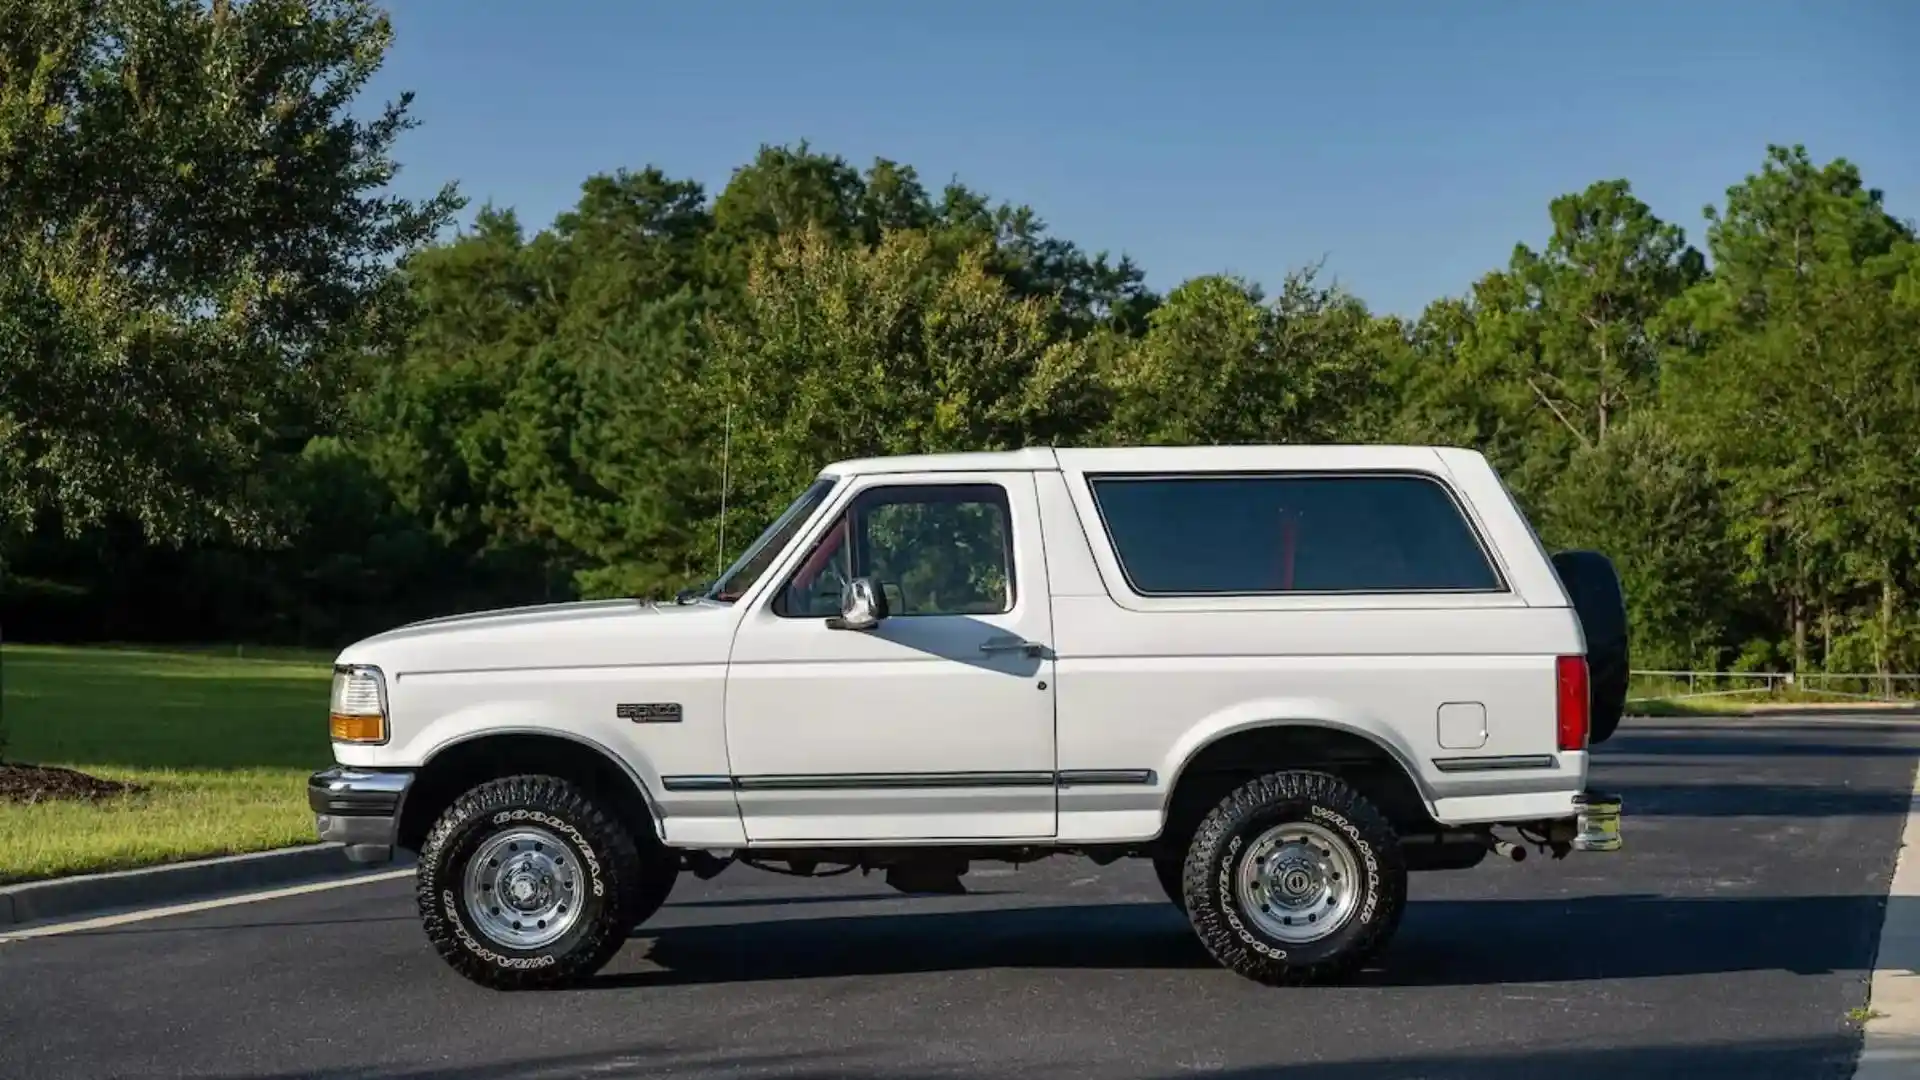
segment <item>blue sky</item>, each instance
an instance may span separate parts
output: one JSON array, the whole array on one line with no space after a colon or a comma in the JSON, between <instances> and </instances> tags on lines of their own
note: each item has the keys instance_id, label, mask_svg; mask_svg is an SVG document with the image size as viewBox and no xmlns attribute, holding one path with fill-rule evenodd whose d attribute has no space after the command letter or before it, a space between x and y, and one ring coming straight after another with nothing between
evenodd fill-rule
<instances>
[{"instance_id":1,"label":"blue sky","mask_svg":"<svg viewBox=\"0 0 1920 1080\"><path fill-rule=\"evenodd\" d=\"M400 190L420 194L456 179L475 206L487 200L517 208L528 226L545 226L593 172L653 164L717 190L763 144L808 141L861 167L880 155L915 166L931 189L955 176L999 199L1031 204L1056 233L1089 248L1133 255L1158 290L1198 274L1228 271L1273 284L1290 268L1318 261L1378 310L1411 314L1506 261L1514 243L1543 241L1548 200L1599 179L1625 177L1654 209L1704 246L1700 209L1761 164L1767 142L1804 143L1816 159L1851 158L1901 217L1920 218L1920 1L1689 0L1384 2L1047 0L735 2L389 0L398 40L370 94L383 98L411 88L422 125L402 140Z\"/></svg>"}]
</instances>

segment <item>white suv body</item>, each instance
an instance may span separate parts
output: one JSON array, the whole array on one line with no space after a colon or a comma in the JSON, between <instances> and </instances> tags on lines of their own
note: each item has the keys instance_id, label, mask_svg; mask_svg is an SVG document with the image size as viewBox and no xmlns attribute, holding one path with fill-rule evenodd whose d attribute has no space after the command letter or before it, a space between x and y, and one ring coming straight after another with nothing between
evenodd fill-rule
<instances>
[{"instance_id":1,"label":"white suv body","mask_svg":"<svg viewBox=\"0 0 1920 1080\"><path fill-rule=\"evenodd\" d=\"M1236 785L1276 771L1319 771L1356 788L1391 826L1391 839L1357 845L1346 864L1296 836L1242 899L1314 878L1325 888L1387 841L1412 869L1472 864L1487 850L1514 853L1488 826L1522 826L1556 852L1617 847L1617 803L1587 793L1588 745L1619 719L1593 713L1584 625L1556 566L1486 459L1471 450L1394 445L1056 449L857 460L832 464L712 587L676 601L609 600L492 612L417 623L355 643L338 657L334 727L337 765L309 785L321 832L365 861L420 850L423 895L445 892L443 954L468 976L495 983L540 982L598 967L608 946L569 922L578 949L512 932L456 887L558 896L554 866L472 883L457 866L428 864L461 796L508 775L556 776L630 832L640 865L670 864L617 919L651 914L682 867L710 875L732 858L893 866L903 888L953 886L969 858L1025 858L1057 852L1154 857L1171 898L1202 920L1187 872L1191 835ZM1385 942L1361 936L1326 958L1284 932L1214 949L1229 966L1265 981L1293 981L1351 967Z\"/></svg>"}]
</instances>

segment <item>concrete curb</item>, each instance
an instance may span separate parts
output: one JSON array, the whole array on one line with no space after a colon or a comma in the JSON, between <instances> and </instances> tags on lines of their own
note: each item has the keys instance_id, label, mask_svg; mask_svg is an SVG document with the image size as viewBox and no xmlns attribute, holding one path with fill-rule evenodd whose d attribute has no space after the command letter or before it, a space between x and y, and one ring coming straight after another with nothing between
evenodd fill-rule
<instances>
[{"instance_id":1,"label":"concrete curb","mask_svg":"<svg viewBox=\"0 0 1920 1080\"><path fill-rule=\"evenodd\" d=\"M1893 1080L1920 1074L1920 801L1907 816L1896 858L1869 978L1868 995L1869 1018L1865 1021L1861 1054L1856 1064L1855 1080ZM1916 799L1920 799L1920 768L1913 783Z\"/></svg>"},{"instance_id":2,"label":"concrete curb","mask_svg":"<svg viewBox=\"0 0 1920 1080\"><path fill-rule=\"evenodd\" d=\"M410 859L364 867L348 860L340 844L326 843L182 862L124 871L73 876L0 887L0 927L215 896L219 894L327 879L372 874L408 866Z\"/></svg>"}]
</instances>

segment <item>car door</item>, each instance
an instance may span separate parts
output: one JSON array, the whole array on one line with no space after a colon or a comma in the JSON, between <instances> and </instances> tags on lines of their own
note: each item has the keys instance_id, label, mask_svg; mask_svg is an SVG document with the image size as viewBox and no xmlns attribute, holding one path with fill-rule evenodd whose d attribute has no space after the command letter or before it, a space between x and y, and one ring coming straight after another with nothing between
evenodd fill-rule
<instances>
[{"instance_id":1,"label":"car door","mask_svg":"<svg viewBox=\"0 0 1920 1080\"><path fill-rule=\"evenodd\" d=\"M864 477L850 485L776 586L757 598L736 634L728 674L726 724L733 781L747 837L753 842L1048 838L1056 830L1052 628L1035 488L1030 473ZM834 629L841 585L860 575L873 578L888 601L889 615L869 630Z\"/></svg>"}]
</instances>

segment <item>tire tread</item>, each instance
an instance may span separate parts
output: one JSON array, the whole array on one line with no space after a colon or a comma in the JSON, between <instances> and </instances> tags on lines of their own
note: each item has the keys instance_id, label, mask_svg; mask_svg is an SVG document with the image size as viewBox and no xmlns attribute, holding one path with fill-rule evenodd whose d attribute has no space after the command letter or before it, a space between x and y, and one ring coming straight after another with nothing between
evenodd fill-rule
<instances>
[{"instance_id":1,"label":"tire tread","mask_svg":"<svg viewBox=\"0 0 1920 1080\"><path fill-rule=\"evenodd\" d=\"M636 920L643 869L639 849L630 831L570 780L548 775L513 775L482 783L458 797L432 826L420 852L416 877L416 902L426 935L437 952L457 973L483 986L503 990L545 988L570 984L601 969L620 949ZM520 806L535 807L570 821L595 847L607 884L606 902L589 923L586 934L552 965L539 968L502 968L487 962L464 947L438 901L442 873L457 874L459 869L441 866L443 849L465 826L495 810Z\"/></svg>"},{"instance_id":2,"label":"tire tread","mask_svg":"<svg viewBox=\"0 0 1920 1080\"><path fill-rule=\"evenodd\" d=\"M1269 986L1302 986L1341 979L1375 957L1395 932L1405 908L1406 870L1395 832L1385 816L1367 799L1334 774L1313 770L1285 770L1262 775L1233 790L1202 820L1189 845L1181 879L1185 906L1197 936L1214 960L1238 974ZM1317 803L1339 812L1360 829L1373 850L1380 874L1380 912L1348 946L1323 959L1302 963L1279 960L1254 951L1233 931L1212 892L1218 854L1235 830L1251 817L1278 804L1307 805Z\"/></svg>"}]
</instances>

